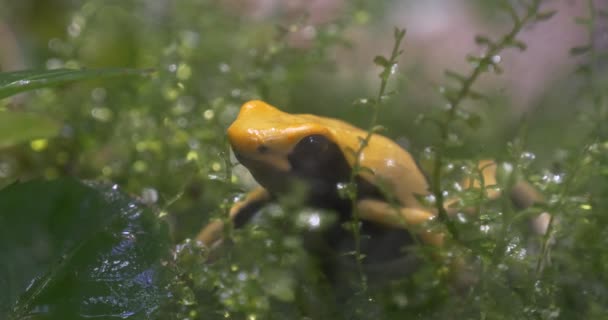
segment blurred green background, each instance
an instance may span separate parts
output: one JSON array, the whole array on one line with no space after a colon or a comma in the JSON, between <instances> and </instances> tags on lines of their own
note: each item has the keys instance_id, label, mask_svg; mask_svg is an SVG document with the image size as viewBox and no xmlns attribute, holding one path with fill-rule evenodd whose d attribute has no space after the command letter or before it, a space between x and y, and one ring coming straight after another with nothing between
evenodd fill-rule
<instances>
[{"instance_id":1,"label":"blurred green background","mask_svg":"<svg viewBox=\"0 0 608 320\"><path fill-rule=\"evenodd\" d=\"M41 113L64 124L58 138L44 139L0 151L0 185L36 177L52 178L65 175L116 182L134 194L149 194L177 217L190 217L181 211L204 213L214 209L226 190L215 186L225 184L224 168L228 154L223 133L243 102L258 97L289 112L304 112L343 118L366 128L370 110L358 102L374 95L379 82L373 56L389 52L394 25L408 29L398 74L390 90L395 92L381 110L379 122L387 128L387 133L417 155L436 141L437 128L418 119L443 108L445 104L439 91L451 82L442 75L445 69L470 72L464 56L484 51L472 41L477 34L499 35L509 29L509 19L500 9L501 1L378 1L205 1L1 1L0 40L2 44L0 71L67 67L76 68L120 67L156 69L151 78L88 82L27 94L1 101L3 109ZM475 87L489 98L464 106L482 117L481 128L462 132L458 157L505 157L505 142L518 136L523 118L528 127L530 148L547 163L557 148L579 143L581 126L572 119L586 108L585 103L575 103L581 79L571 76L578 62L567 54L571 47L586 42L586 30L573 23L574 17L586 13L583 2L559 2L546 6L559 12L549 21L524 30L522 38L529 48L522 53L510 49L501 56L504 75L485 75ZM180 239L194 230L178 234Z\"/></svg>"},{"instance_id":2,"label":"blurred green background","mask_svg":"<svg viewBox=\"0 0 608 320\"><path fill-rule=\"evenodd\" d=\"M427 118L440 117L447 105L440 92L457 85L443 74L447 68L468 75L475 65L466 61L467 54L483 55L484 47L475 43L475 36L483 34L495 39L509 31L512 23L501 1L466 1L260 0L97 0L81 1L59 0L0 0L0 71L65 68L126 68L155 69L151 76L93 80L25 93L0 101L0 110L38 113L61 124L60 135L0 149L0 187L36 178L52 179L65 176L111 182L158 208L170 226L174 243L193 236L209 217L217 215L245 189L241 169L234 168L224 134L243 102L260 98L288 112L317 114L345 119L365 128L369 125L370 103L365 103L378 92L380 68L373 63L374 55L388 55L393 42L393 27L407 28L398 70L391 80L389 98L382 104L378 122L386 128L385 132L421 159L424 150L437 144L438 130ZM526 43L526 50L508 49L496 57L503 72L485 73L473 87L486 97L464 103L462 109L482 121L470 127L457 122L449 159L512 158L508 142L522 139L537 182L542 183L548 171L565 169L568 157L576 156L588 141L606 142L606 130L601 124L606 108L597 99L605 99L605 63L590 62L585 47L591 42L598 51L607 50L606 21L589 26L575 23L575 17L588 17L590 1L548 1L540 8L557 11L551 18L525 27L517 38ZM605 192L605 181L592 180L596 192ZM567 190L575 196L588 194L583 187ZM576 73L582 64L596 71Z\"/></svg>"}]
</instances>

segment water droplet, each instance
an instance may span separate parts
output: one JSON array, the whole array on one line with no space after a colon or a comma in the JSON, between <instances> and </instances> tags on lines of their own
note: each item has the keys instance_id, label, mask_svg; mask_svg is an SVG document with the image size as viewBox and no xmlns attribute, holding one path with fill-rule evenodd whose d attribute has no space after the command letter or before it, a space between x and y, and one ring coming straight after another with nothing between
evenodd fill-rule
<instances>
[{"instance_id":1,"label":"water droplet","mask_svg":"<svg viewBox=\"0 0 608 320\"><path fill-rule=\"evenodd\" d=\"M435 152L434 154L434 149L431 147L425 147L422 154L423 159L428 160L430 160L434 158Z\"/></svg>"},{"instance_id":2,"label":"water droplet","mask_svg":"<svg viewBox=\"0 0 608 320\"><path fill-rule=\"evenodd\" d=\"M74 38L79 36L82 30L82 25L81 25L76 21L72 21L69 25L67 29L67 32L69 36Z\"/></svg>"},{"instance_id":3,"label":"water droplet","mask_svg":"<svg viewBox=\"0 0 608 320\"><path fill-rule=\"evenodd\" d=\"M148 166L147 163L142 160L138 160L134 162L132 166L133 170L138 173L142 173L146 171L147 171Z\"/></svg>"},{"instance_id":4,"label":"water droplet","mask_svg":"<svg viewBox=\"0 0 608 320\"><path fill-rule=\"evenodd\" d=\"M481 225L480 227L480 231L484 233L488 233L490 231L491 227L488 225Z\"/></svg>"},{"instance_id":5,"label":"water droplet","mask_svg":"<svg viewBox=\"0 0 608 320\"><path fill-rule=\"evenodd\" d=\"M167 70L172 73L175 72L176 72L177 68L177 64L170 64L169 66L168 64Z\"/></svg>"},{"instance_id":6,"label":"water droplet","mask_svg":"<svg viewBox=\"0 0 608 320\"><path fill-rule=\"evenodd\" d=\"M456 215L457 220L461 223L467 223L468 219L467 221L467 215L461 212L458 212Z\"/></svg>"},{"instance_id":7,"label":"water droplet","mask_svg":"<svg viewBox=\"0 0 608 320\"><path fill-rule=\"evenodd\" d=\"M44 150L48 147L48 140L46 139L37 139L31 141L30 144L31 149L37 152L40 152Z\"/></svg>"},{"instance_id":8,"label":"water droplet","mask_svg":"<svg viewBox=\"0 0 608 320\"><path fill-rule=\"evenodd\" d=\"M104 101L106 97L106 90L103 88L96 88L92 90L91 95L92 99L96 102L99 103Z\"/></svg>"},{"instance_id":9,"label":"water droplet","mask_svg":"<svg viewBox=\"0 0 608 320\"><path fill-rule=\"evenodd\" d=\"M192 74L192 70L190 66L184 63L180 63L178 67L177 66L176 75L177 79L181 80L182 81L186 80L190 78Z\"/></svg>"},{"instance_id":10,"label":"water droplet","mask_svg":"<svg viewBox=\"0 0 608 320\"><path fill-rule=\"evenodd\" d=\"M564 174L552 174L548 173L548 174L543 175L542 180L547 183L561 184L563 182Z\"/></svg>"},{"instance_id":11,"label":"water droplet","mask_svg":"<svg viewBox=\"0 0 608 320\"><path fill-rule=\"evenodd\" d=\"M214 111L212 109L208 109L204 111L203 116L206 120L210 120L214 118Z\"/></svg>"},{"instance_id":12,"label":"water droplet","mask_svg":"<svg viewBox=\"0 0 608 320\"><path fill-rule=\"evenodd\" d=\"M394 64L392 64L390 70L390 74L395 74L397 72L398 68L398 64L396 63Z\"/></svg>"},{"instance_id":13,"label":"water droplet","mask_svg":"<svg viewBox=\"0 0 608 320\"><path fill-rule=\"evenodd\" d=\"M500 63L502 59L500 55L495 55L491 57L491 59L492 63L496 64Z\"/></svg>"},{"instance_id":14,"label":"water droplet","mask_svg":"<svg viewBox=\"0 0 608 320\"><path fill-rule=\"evenodd\" d=\"M527 167L528 166L533 162L535 158L535 154L530 152L529 152L525 151L527 152L522 152L520 156L520 163L523 167Z\"/></svg>"},{"instance_id":15,"label":"water droplet","mask_svg":"<svg viewBox=\"0 0 608 320\"><path fill-rule=\"evenodd\" d=\"M198 159L198 153L195 151L191 150L187 153L186 158L186 159L188 162L193 161L197 161Z\"/></svg>"},{"instance_id":16,"label":"water droplet","mask_svg":"<svg viewBox=\"0 0 608 320\"><path fill-rule=\"evenodd\" d=\"M225 73L226 73L230 72L231 68L230 65L229 65L225 63L221 63L220 62L219 67L220 72Z\"/></svg>"},{"instance_id":17,"label":"water droplet","mask_svg":"<svg viewBox=\"0 0 608 320\"><path fill-rule=\"evenodd\" d=\"M148 204L152 204L157 202L159 198L158 191L154 188L143 188L141 192L141 197L144 203Z\"/></svg>"},{"instance_id":18,"label":"water droplet","mask_svg":"<svg viewBox=\"0 0 608 320\"><path fill-rule=\"evenodd\" d=\"M52 69L57 69L63 67L63 61L57 58L52 58L47 60L46 65L47 69L54 70Z\"/></svg>"},{"instance_id":19,"label":"water droplet","mask_svg":"<svg viewBox=\"0 0 608 320\"><path fill-rule=\"evenodd\" d=\"M103 107L94 107L91 112L91 116L95 119L102 122L106 122L110 121L113 117L113 112L109 108Z\"/></svg>"}]
</instances>

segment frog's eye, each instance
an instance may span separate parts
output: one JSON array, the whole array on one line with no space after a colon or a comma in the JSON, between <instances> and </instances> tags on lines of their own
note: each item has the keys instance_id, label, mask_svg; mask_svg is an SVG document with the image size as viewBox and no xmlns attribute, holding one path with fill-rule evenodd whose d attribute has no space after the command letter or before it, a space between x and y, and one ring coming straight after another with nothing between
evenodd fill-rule
<instances>
[{"instance_id":1,"label":"frog's eye","mask_svg":"<svg viewBox=\"0 0 608 320\"><path fill-rule=\"evenodd\" d=\"M309 177L316 176L324 176L342 174L347 167L343 156L338 146L326 136L316 134L304 137L300 140L288 156L288 159L294 172L300 175ZM337 173L338 166L340 169Z\"/></svg>"},{"instance_id":2,"label":"frog's eye","mask_svg":"<svg viewBox=\"0 0 608 320\"><path fill-rule=\"evenodd\" d=\"M310 135L302 138L294 148L293 153L294 156L309 156L313 155L326 152L329 147L332 143L328 138L322 135L316 134L314 135Z\"/></svg>"}]
</instances>

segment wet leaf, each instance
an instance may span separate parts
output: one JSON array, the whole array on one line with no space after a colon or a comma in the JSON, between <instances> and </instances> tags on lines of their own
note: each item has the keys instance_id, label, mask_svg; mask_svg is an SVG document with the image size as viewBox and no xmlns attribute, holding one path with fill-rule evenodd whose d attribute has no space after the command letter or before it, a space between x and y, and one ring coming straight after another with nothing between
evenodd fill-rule
<instances>
[{"instance_id":1,"label":"wet leaf","mask_svg":"<svg viewBox=\"0 0 608 320\"><path fill-rule=\"evenodd\" d=\"M0 99L22 92L40 88L56 86L75 81L97 79L126 76L142 75L150 73L150 70L132 69L117 69L92 69L88 70L84 69L79 70L75 69L34 70L29 70L0 73Z\"/></svg>"},{"instance_id":2,"label":"wet leaf","mask_svg":"<svg viewBox=\"0 0 608 320\"><path fill-rule=\"evenodd\" d=\"M53 181L37 181L14 184L0 191L0 261L5 262L0 269L0 280L4 294L0 296L0 318L10 313L12 319L71 319L109 317L149 317L155 312L165 296L165 274L160 258L167 256L169 240L166 227L155 216L152 211L112 187L99 185L87 185L71 179Z\"/></svg>"}]
</instances>

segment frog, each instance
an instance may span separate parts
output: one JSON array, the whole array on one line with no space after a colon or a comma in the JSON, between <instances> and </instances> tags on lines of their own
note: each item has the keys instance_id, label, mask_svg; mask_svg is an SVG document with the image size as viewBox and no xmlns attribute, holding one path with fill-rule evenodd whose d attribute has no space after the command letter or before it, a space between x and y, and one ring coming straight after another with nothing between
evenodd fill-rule
<instances>
[{"instance_id":1,"label":"frog","mask_svg":"<svg viewBox=\"0 0 608 320\"><path fill-rule=\"evenodd\" d=\"M210 247L219 245L223 238L224 225L228 220L237 228L242 228L265 206L293 190L292 186L297 182L307 186L305 204L312 207L338 212L338 222L325 239L336 251L353 249L352 243L339 249L341 240L353 236L340 225L345 222L352 221L354 212L361 223L362 234L370 236L364 239L381 239L376 243L369 242L367 256L372 261L375 254L383 261L400 254L402 246L420 242L434 246L443 246L446 233L439 228L430 228L437 216L437 210L425 204L421 199L430 194L427 178L413 156L403 147L391 139L379 133L372 133L365 146L360 145L369 132L342 120L310 114L291 114L260 100L252 100L243 104L235 120L227 129L227 136L235 157L248 170L259 185L230 209L228 219L213 220L199 232L196 239L204 245ZM484 186L496 184L496 163L492 160L479 161L479 167L484 177ZM355 202L343 196L339 189L353 181L356 188ZM447 213L453 214L457 199L446 199L445 206ZM497 198L501 193L491 188L486 191L488 197ZM480 187L480 181L463 182L466 187ZM357 171L352 180L352 171L355 166L366 169ZM386 250L389 245L394 249Z\"/></svg>"}]
</instances>

